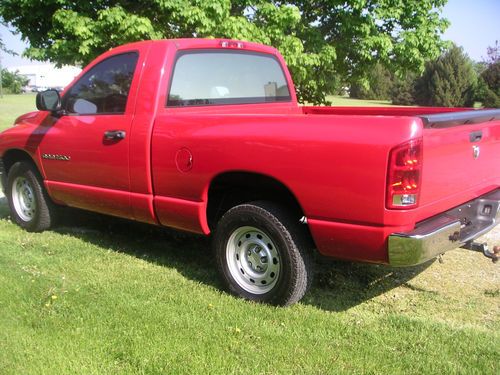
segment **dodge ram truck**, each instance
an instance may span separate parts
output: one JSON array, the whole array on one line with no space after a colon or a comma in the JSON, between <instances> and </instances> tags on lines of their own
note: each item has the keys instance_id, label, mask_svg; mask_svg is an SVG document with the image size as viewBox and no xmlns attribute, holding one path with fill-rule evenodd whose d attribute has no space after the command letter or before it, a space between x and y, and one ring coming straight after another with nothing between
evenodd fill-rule
<instances>
[{"instance_id":1,"label":"dodge ram truck","mask_svg":"<svg viewBox=\"0 0 500 375\"><path fill-rule=\"evenodd\" d=\"M0 173L13 220L27 231L44 231L55 225L61 205L212 236L214 261L229 292L247 299L286 306L301 299L312 282L315 254L340 259L403 266L421 264L459 246L479 250L495 260L499 255L474 240L497 225L500 217L500 110L412 107L362 108L299 106L289 71L277 49L259 44L225 39L182 39L137 42L112 49L94 60L62 93L51 89L36 96L37 111L21 115L12 127L0 134Z\"/></svg>"}]
</instances>

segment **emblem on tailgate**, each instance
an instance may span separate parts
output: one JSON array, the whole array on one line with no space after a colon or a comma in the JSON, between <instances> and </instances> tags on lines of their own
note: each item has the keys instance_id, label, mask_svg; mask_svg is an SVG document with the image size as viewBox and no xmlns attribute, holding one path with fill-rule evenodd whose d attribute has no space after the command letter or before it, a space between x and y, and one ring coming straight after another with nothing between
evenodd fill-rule
<instances>
[{"instance_id":1,"label":"emblem on tailgate","mask_svg":"<svg viewBox=\"0 0 500 375\"><path fill-rule=\"evenodd\" d=\"M480 147L476 145L474 145L473 147L472 145L473 151L473 155L474 159L477 159L479 157L480 153Z\"/></svg>"}]
</instances>

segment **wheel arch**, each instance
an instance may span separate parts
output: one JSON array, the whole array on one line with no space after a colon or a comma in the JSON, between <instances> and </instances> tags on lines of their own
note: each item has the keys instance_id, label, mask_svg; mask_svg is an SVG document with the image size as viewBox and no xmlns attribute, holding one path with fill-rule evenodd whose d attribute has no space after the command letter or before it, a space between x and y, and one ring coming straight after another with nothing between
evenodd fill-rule
<instances>
[{"instance_id":1,"label":"wheel arch","mask_svg":"<svg viewBox=\"0 0 500 375\"><path fill-rule=\"evenodd\" d=\"M2 157L3 162L6 176L10 169L16 162L23 161L29 162L33 164L37 169L40 173L40 169L35 160L27 151L20 149L10 149L5 151Z\"/></svg>"},{"instance_id":2,"label":"wheel arch","mask_svg":"<svg viewBox=\"0 0 500 375\"><path fill-rule=\"evenodd\" d=\"M213 231L219 219L231 208L237 205L253 201L262 200L272 201L286 206L290 211L296 215L298 220L305 215L303 208L296 196L288 186L274 177L260 173L244 171L228 171L219 174L212 179L207 191L207 206L206 211L208 227Z\"/></svg>"}]
</instances>

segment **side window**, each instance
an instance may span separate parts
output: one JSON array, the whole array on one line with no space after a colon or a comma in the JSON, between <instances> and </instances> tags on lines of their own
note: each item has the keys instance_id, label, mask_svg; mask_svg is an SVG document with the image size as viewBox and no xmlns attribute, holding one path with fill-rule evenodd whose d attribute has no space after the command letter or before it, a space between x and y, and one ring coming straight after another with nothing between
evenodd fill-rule
<instances>
[{"instance_id":1,"label":"side window","mask_svg":"<svg viewBox=\"0 0 500 375\"><path fill-rule=\"evenodd\" d=\"M99 63L82 76L63 98L63 107L69 114L120 114L124 113L138 57L138 53L132 52L113 56Z\"/></svg>"}]
</instances>

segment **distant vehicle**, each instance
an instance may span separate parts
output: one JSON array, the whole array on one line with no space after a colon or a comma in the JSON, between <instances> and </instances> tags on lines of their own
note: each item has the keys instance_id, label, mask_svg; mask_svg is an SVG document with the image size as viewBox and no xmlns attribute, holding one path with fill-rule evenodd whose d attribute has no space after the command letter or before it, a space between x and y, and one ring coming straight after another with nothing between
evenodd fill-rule
<instances>
[{"instance_id":1,"label":"distant vehicle","mask_svg":"<svg viewBox=\"0 0 500 375\"><path fill-rule=\"evenodd\" d=\"M55 90L59 92L62 92L64 89L64 87L60 86L53 86L49 87L45 86L33 86L28 88L29 90L30 88L32 92L41 92L49 90ZM28 92L30 91L25 91Z\"/></svg>"},{"instance_id":2,"label":"distant vehicle","mask_svg":"<svg viewBox=\"0 0 500 375\"><path fill-rule=\"evenodd\" d=\"M41 92L45 91L49 89L49 87L43 86L33 86L33 91L36 92Z\"/></svg>"},{"instance_id":3,"label":"distant vehicle","mask_svg":"<svg viewBox=\"0 0 500 375\"><path fill-rule=\"evenodd\" d=\"M34 86L23 86L21 90L23 93L27 93L36 92L36 90Z\"/></svg>"},{"instance_id":4,"label":"distant vehicle","mask_svg":"<svg viewBox=\"0 0 500 375\"><path fill-rule=\"evenodd\" d=\"M37 111L20 116L13 127L0 134L0 173L13 220L28 231L48 230L56 219L57 205L65 205L144 222L213 236L214 260L228 290L246 299L288 306L301 298L312 283L314 248L323 256L398 266L413 266L457 247L479 249L492 259L497 257L484 246L473 241L500 223L500 110L466 110L458 108L402 107L371 108L298 106L292 79L278 50L255 43L227 40L184 39L140 42L111 49L86 67L62 95L54 89L37 94Z\"/></svg>"}]
</instances>

